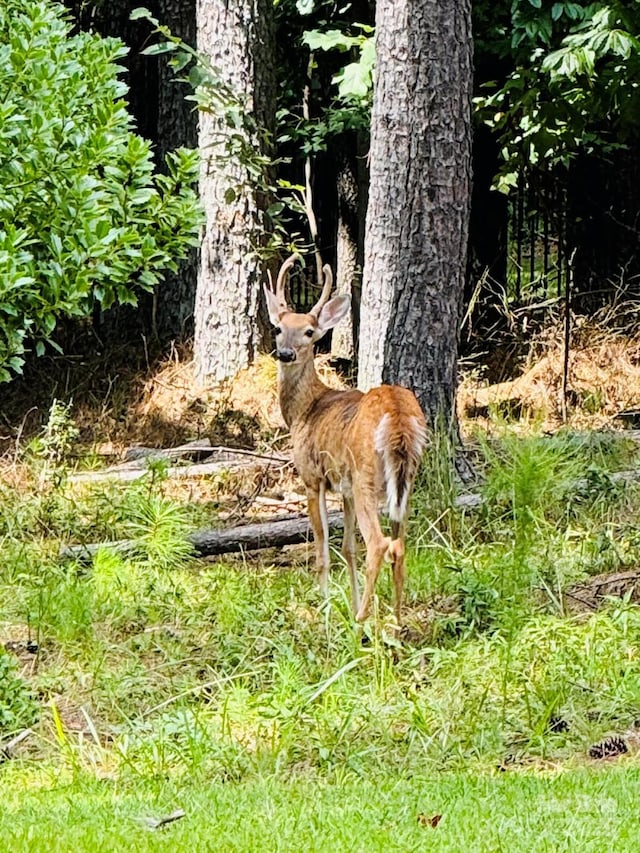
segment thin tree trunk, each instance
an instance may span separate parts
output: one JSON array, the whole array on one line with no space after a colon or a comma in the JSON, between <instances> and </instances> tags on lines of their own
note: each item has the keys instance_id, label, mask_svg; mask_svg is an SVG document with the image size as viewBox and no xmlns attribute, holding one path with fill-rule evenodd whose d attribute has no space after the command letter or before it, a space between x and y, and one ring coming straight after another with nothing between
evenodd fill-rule
<instances>
[{"instance_id":1,"label":"thin tree trunk","mask_svg":"<svg viewBox=\"0 0 640 853\"><path fill-rule=\"evenodd\" d=\"M224 160L229 134L243 133L242 128L231 128L220 116L201 111L199 140L202 156L200 191L206 215L206 221L196 293L194 356L198 378L216 382L226 380L251 363L261 343L261 324L258 320L260 265L253 252L261 242L261 208L264 202L254 188L251 173L236 157ZM237 0L233 4L222 0L197 0L198 47L218 70L223 80L246 104L258 127L272 129L274 122L274 94L272 3L268 0ZM264 138L256 133L251 142L257 149L264 148Z\"/></svg>"},{"instance_id":2,"label":"thin tree trunk","mask_svg":"<svg viewBox=\"0 0 640 853\"><path fill-rule=\"evenodd\" d=\"M199 258L199 251L194 247L185 259L180 262L176 273L169 273L154 291L153 316L154 328L161 341L190 338L193 334L193 319ZM161 56L158 71L157 157L160 164L164 163L167 152L179 147L197 148L198 142L198 123L197 110L192 102L184 99L191 91L185 84L174 80L175 72L170 68L165 58ZM196 44L196 0L158 0L158 17L161 23L168 25L172 32L194 48Z\"/></svg>"},{"instance_id":3,"label":"thin tree trunk","mask_svg":"<svg viewBox=\"0 0 640 853\"><path fill-rule=\"evenodd\" d=\"M412 387L426 413L433 419L440 410L450 419L454 414L458 326L465 276L471 181L471 109L472 57L470 0L447 3L430 0L379 0L377 7L377 67L372 118L371 169L362 298L359 359L359 386L365 389L385 381Z\"/></svg>"},{"instance_id":4,"label":"thin tree trunk","mask_svg":"<svg viewBox=\"0 0 640 853\"><path fill-rule=\"evenodd\" d=\"M348 139L341 138L337 143L337 178L336 182L338 211L336 241L336 293L349 296L355 309L356 297L359 289L363 256L363 236L360 232L359 211L359 187L355 154L355 134L350 134ZM353 362L355 357L354 310L351 311L334 329L332 333L331 354L333 358Z\"/></svg>"}]
</instances>

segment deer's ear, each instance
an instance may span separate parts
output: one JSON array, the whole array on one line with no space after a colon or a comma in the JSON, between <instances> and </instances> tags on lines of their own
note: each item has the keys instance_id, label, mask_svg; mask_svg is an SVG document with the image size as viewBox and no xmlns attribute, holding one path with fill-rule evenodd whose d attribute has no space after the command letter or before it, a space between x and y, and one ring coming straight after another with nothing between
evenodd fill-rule
<instances>
[{"instance_id":1,"label":"deer's ear","mask_svg":"<svg viewBox=\"0 0 640 853\"><path fill-rule=\"evenodd\" d=\"M325 304L319 314L317 322L319 332L323 334L335 326L349 313L351 306L351 298L347 295L341 295L335 297Z\"/></svg>"},{"instance_id":2,"label":"deer's ear","mask_svg":"<svg viewBox=\"0 0 640 853\"><path fill-rule=\"evenodd\" d=\"M277 296L270 290L266 284L263 284L269 318L272 325L277 326L279 323L280 317L283 312L283 308Z\"/></svg>"}]
</instances>

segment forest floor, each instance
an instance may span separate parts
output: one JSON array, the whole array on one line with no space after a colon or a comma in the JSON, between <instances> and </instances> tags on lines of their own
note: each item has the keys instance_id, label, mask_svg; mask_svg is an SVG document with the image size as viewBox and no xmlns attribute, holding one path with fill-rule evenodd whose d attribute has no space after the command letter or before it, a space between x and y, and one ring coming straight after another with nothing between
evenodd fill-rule
<instances>
[{"instance_id":1,"label":"forest floor","mask_svg":"<svg viewBox=\"0 0 640 853\"><path fill-rule=\"evenodd\" d=\"M633 419L640 402L639 340L580 327L565 395L561 339L531 350L519 366L521 380L468 369L458 398L463 430L476 467L481 503L462 507L449 463L452 449L445 435L435 434L412 503L405 626L398 636L391 609L392 583L381 577L374 616L363 628L353 625L346 576L336 549L329 603L318 597L308 545L195 560L185 536L197 528L226 526L298 507L300 488L289 464L271 464L175 479L163 460L152 459L144 476L132 482L77 477L120 461L131 446L169 447L194 439L286 457L287 442L277 405L274 364L266 359L221 391L195 387L188 358L177 352L149 370L107 370L96 357L49 371L51 382L29 380L5 396L0 491L0 848L14 851L227 850L636 850L640 844L640 823L634 817L640 787L640 517L640 449ZM129 538L135 546L124 554L103 546L91 561L60 559L61 546ZM74 404L50 409L52 397ZM323 362L327 381L341 382Z\"/></svg>"}]
</instances>

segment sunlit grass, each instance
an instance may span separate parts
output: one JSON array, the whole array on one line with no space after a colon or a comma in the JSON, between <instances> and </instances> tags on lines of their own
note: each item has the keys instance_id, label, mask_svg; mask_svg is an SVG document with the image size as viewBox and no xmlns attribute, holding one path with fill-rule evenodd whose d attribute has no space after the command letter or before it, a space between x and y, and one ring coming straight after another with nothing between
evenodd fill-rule
<instances>
[{"instance_id":1,"label":"sunlit grass","mask_svg":"<svg viewBox=\"0 0 640 853\"><path fill-rule=\"evenodd\" d=\"M406 629L399 639L394 631L388 571L381 579L373 620L362 628L353 623L344 568L336 556L329 603L321 601L304 550L290 552L288 564L272 553L211 561L192 560L183 538L196 514L164 494L162 477L79 495L60 476L43 489L0 489L0 536L5 547L0 572L1 640L11 651L13 685L0 699L13 714L0 731L0 744L29 724L34 732L0 768L0 847L13 850L159 849L164 845L207 850L635 849L639 834L624 817L639 789L640 611L630 600L609 601L593 612L568 613L563 596L568 585L593 574L637 566L640 556L638 487L616 483L610 476L629 451L568 436L517 438L508 434L479 446L482 505L470 511L459 506L446 464L447 440L439 435L416 492L409 534ZM101 548L90 565L58 559L60 542L128 536L136 547L125 555ZM589 759L589 747L612 734L625 738L629 750L616 767ZM137 819L167 814L182 807L187 817L154 831ZM428 821L442 813L437 828Z\"/></svg>"},{"instance_id":2,"label":"sunlit grass","mask_svg":"<svg viewBox=\"0 0 640 853\"><path fill-rule=\"evenodd\" d=\"M638 849L640 826L632 818L640 789L640 769L622 766L601 772L577 768L563 773L548 771L533 774L455 775L357 778L349 774L336 782L299 778L285 782L260 778L240 784L223 783L219 779L161 780L125 783L83 777L33 780L26 785L15 770L0 780L3 807L0 817L0 838L5 849L20 851L92 851L101 849L149 851L175 849L254 851L258 850L319 851L493 850L526 851L536 850L615 851ZM150 829L147 821L171 815L180 808L186 816L157 830Z\"/></svg>"}]
</instances>

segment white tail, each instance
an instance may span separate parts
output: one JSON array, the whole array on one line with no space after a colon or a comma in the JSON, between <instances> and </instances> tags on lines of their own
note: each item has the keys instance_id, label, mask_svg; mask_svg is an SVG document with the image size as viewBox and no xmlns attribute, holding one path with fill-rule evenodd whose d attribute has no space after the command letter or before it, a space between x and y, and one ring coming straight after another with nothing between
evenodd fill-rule
<instances>
[{"instance_id":1,"label":"white tail","mask_svg":"<svg viewBox=\"0 0 640 853\"><path fill-rule=\"evenodd\" d=\"M394 423L387 412L382 418L374 433L375 449L382 456L387 503L387 512L392 521L401 522L406 518L410 493L407 468L416 471L425 446L425 426L423 420L411 415L406 418L406 423L398 430L398 425Z\"/></svg>"},{"instance_id":2,"label":"white tail","mask_svg":"<svg viewBox=\"0 0 640 853\"><path fill-rule=\"evenodd\" d=\"M350 311L350 298L342 296L329 299L332 283L331 268L325 265L322 295L308 314L298 314L288 310L285 293L287 273L297 258L293 255L282 265L275 287L265 288L269 316L275 328L277 357L279 361L279 392L282 414L291 431L294 459L299 473L306 487L310 520L314 531L316 558L321 588L327 593L329 566L328 529L325 494L327 488L342 491L344 504L343 554L349 570L353 606L357 621L365 620L369 614L374 587L384 559L391 560L394 580L396 617L400 623L405 571L404 548L405 523L414 480L426 442L426 422L413 392L399 386L383 385L364 394L358 390L336 391L320 382L314 367L314 344ZM366 589L360 602L357 577L355 530L356 522L367 545ZM386 503L391 522L391 537L384 537L380 525L378 509L381 500Z\"/></svg>"}]
</instances>

